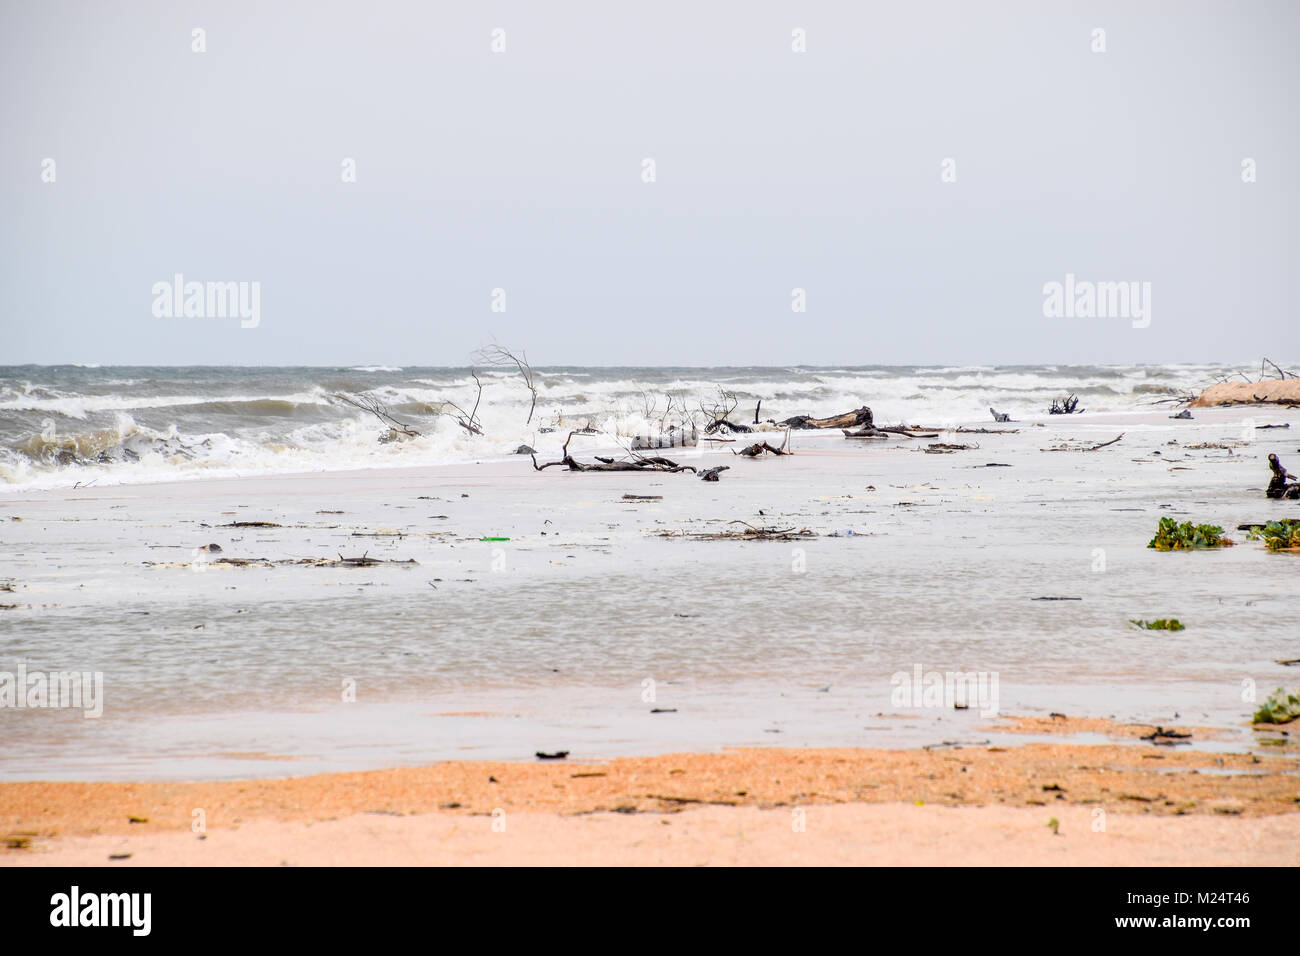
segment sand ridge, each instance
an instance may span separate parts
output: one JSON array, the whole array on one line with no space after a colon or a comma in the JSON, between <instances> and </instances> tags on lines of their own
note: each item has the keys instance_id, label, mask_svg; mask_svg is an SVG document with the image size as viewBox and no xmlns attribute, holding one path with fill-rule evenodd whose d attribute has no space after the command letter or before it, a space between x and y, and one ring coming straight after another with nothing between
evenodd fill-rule
<instances>
[{"instance_id":1,"label":"sand ridge","mask_svg":"<svg viewBox=\"0 0 1300 956\"><path fill-rule=\"evenodd\" d=\"M138 834L190 829L198 809L208 832L237 827L256 821L321 821L361 813L399 815L442 813L457 817L544 812L565 815L605 812L669 814L697 806L777 808L846 803L890 803L1053 808L1077 806L1148 815L1270 815L1300 811L1300 758L1289 750L1276 756L1204 753L1152 746L1031 744L1015 747L950 747L917 751L842 749L752 749L620 759L591 764L551 761L532 763L450 762L421 767L262 780L182 783L10 783L0 785L0 832L9 844L35 843L69 835Z\"/></svg>"}]
</instances>

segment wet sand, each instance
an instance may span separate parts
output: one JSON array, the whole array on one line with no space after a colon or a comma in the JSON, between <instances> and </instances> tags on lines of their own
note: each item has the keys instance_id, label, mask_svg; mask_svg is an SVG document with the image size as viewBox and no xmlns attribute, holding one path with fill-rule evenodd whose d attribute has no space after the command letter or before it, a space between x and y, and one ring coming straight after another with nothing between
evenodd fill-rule
<instances>
[{"instance_id":1,"label":"wet sand","mask_svg":"<svg viewBox=\"0 0 1300 956\"><path fill-rule=\"evenodd\" d=\"M946 748L902 751L847 749L746 749L713 754L675 754L591 764L551 761L533 763L451 762L425 767L268 780L189 783L13 783L0 785L5 865L362 864L585 864L788 863L1140 865L1147 864L1300 864L1300 751L1292 743L1271 756L1207 753L1160 746L1034 744L1017 747Z\"/></svg>"}]
</instances>

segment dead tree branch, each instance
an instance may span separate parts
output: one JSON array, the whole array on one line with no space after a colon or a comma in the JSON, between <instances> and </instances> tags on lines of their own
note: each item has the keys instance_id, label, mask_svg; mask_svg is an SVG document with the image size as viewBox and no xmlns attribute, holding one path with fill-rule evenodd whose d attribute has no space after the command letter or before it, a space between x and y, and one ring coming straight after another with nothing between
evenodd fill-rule
<instances>
[{"instance_id":1,"label":"dead tree branch","mask_svg":"<svg viewBox=\"0 0 1300 956\"><path fill-rule=\"evenodd\" d=\"M516 367L526 387L531 392L531 402L526 424L530 424L536 407L538 391L535 381L535 374L527 359L526 352L522 351L516 352L495 342L478 350L473 357L477 361L492 367Z\"/></svg>"},{"instance_id":2,"label":"dead tree branch","mask_svg":"<svg viewBox=\"0 0 1300 956\"><path fill-rule=\"evenodd\" d=\"M369 413L376 417L388 428L388 432L381 436L381 441L391 441L397 439L399 435L404 438L419 437L421 433L392 415L385 404L372 394L364 393L354 397L342 392L334 396L347 405Z\"/></svg>"},{"instance_id":3,"label":"dead tree branch","mask_svg":"<svg viewBox=\"0 0 1300 956\"><path fill-rule=\"evenodd\" d=\"M475 370L471 368L471 375L475 380L477 387L476 399L472 411L467 412L459 405L449 400L443 400L437 403L438 407L437 413L454 418L459 425L473 435L483 435L481 423L477 418L477 411L479 407L484 386L478 377Z\"/></svg>"},{"instance_id":4,"label":"dead tree branch","mask_svg":"<svg viewBox=\"0 0 1300 956\"><path fill-rule=\"evenodd\" d=\"M719 384L718 389L718 401L712 403L706 407L702 400L699 404L700 410L710 421L704 428L705 434L712 434L719 429L724 427L733 432L748 432L752 430L749 426L732 422L728 418L738 408L739 400L735 393L726 391Z\"/></svg>"},{"instance_id":5,"label":"dead tree branch","mask_svg":"<svg viewBox=\"0 0 1300 956\"><path fill-rule=\"evenodd\" d=\"M1293 378L1298 377L1293 373L1289 373L1278 366L1270 360L1264 357L1261 364L1261 380L1263 380L1265 365L1271 366L1279 375L1282 380L1286 380L1288 377Z\"/></svg>"}]
</instances>

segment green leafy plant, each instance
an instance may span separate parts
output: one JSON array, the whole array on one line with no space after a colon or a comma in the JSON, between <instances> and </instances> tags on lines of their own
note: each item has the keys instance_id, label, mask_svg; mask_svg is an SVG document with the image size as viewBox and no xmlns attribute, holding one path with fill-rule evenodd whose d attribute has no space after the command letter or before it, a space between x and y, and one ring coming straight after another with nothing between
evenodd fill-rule
<instances>
[{"instance_id":1,"label":"green leafy plant","mask_svg":"<svg viewBox=\"0 0 1300 956\"><path fill-rule=\"evenodd\" d=\"M1270 521L1261 526L1248 530L1247 537L1254 540L1262 540L1270 551L1277 551L1290 548L1300 548L1300 519L1287 518L1275 521Z\"/></svg>"},{"instance_id":2,"label":"green leafy plant","mask_svg":"<svg viewBox=\"0 0 1300 956\"><path fill-rule=\"evenodd\" d=\"M1202 524L1194 525L1190 522L1178 523L1171 518L1165 517L1160 519L1155 537L1149 542L1148 547L1163 551L1203 548L1213 548L1232 544L1231 540L1223 537L1223 528L1216 525Z\"/></svg>"},{"instance_id":3,"label":"green leafy plant","mask_svg":"<svg viewBox=\"0 0 1300 956\"><path fill-rule=\"evenodd\" d=\"M1263 704L1253 717L1253 723L1284 724L1300 717L1300 698L1295 695L1288 695L1283 688L1278 688Z\"/></svg>"},{"instance_id":4,"label":"green leafy plant","mask_svg":"<svg viewBox=\"0 0 1300 956\"><path fill-rule=\"evenodd\" d=\"M1158 619L1150 621L1145 621L1134 619L1129 622L1141 629L1152 630L1182 631L1186 627L1177 619L1171 618L1169 619Z\"/></svg>"}]
</instances>

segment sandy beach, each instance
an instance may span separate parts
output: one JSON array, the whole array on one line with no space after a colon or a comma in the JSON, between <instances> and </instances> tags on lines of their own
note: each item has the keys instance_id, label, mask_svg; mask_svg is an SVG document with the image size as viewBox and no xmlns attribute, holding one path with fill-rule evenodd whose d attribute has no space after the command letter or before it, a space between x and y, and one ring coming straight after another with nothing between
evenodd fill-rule
<instances>
[{"instance_id":1,"label":"sandy beach","mask_svg":"<svg viewBox=\"0 0 1300 956\"><path fill-rule=\"evenodd\" d=\"M152 784L0 784L5 865L324 865L361 862L388 865L786 865L1293 865L1300 862L1299 793L1300 748L1290 745L1276 756L1216 755L1145 746L1032 744L1010 748L946 748L932 751L750 750L621 759L594 764L465 762L374 772L226 783Z\"/></svg>"}]
</instances>

